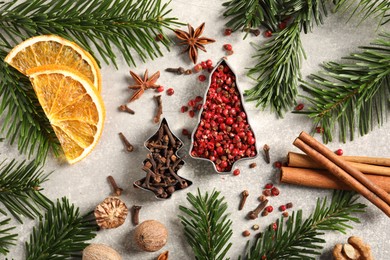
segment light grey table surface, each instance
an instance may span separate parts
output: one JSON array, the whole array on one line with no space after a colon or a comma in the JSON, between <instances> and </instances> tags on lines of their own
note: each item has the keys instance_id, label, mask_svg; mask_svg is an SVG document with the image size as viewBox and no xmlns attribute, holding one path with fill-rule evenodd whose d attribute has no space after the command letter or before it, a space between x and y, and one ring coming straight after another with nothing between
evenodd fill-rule
<instances>
[{"instance_id":1,"label":"light grey table surface","mask_svg":"<svg viewBox=\"0 0 390 260\"><path fill-rule=\"evenodd\" d=\"M181 46L172 46L170 52L163 49L164 57L142 63L138 61L138 67L129 67L118 52L118 69L104 64L102 68L103 86L102 94L107 112L104 131L100 142L91 154L84 160L72 166L62 163L50 155L43 169L47 172L54 171L44 185L44 194L53 200L65 196L84 212L91 210L112 192L106 180L107 175L113 175L125 191L122 198L130 208L134 204L143 206L140 216L141 220L155 219L165 224L169 231L169 240L166 246L158 252L152 253L141 252L136 249L132 240L133 226L128 216L124 225L116 229L99 231L93 242L107 244L119 251L124 259L154 259L164 250L170 250L170 259L194 259L192 251L185 240L183 230L178 218L178 205L187 205L186 192L196 192L198 187L203 191L220 190L229 205L229 211L233 224L232 247L228 255L234 260L243 252L247 239L241 236L242 230L249 229L254 224L259 224L262 229L280 217L278 210L268 216L252 221L245 220L246 211L258 205L256 198L260 195L264 184L277 179L278 173L271 165L266 164L261 156L249 161L242 161L236 165L242 170L240 176L226 175L219 175L214 172L211 164L187 158L185 167L179 171L180 175L193 181L193 185L184 191L174 193L173 198L165 201L157 201L151 193L134 189L131 184L145 175L140 169L147 152L143 145L144 141L156 131L158 126L152 122L155 111L155 104L152 98L156 93L148 91L138 100L131 104L131 108L135 110L135 115L118 112L117 107L125 102L131 93L126 87L132 83L129 73L130 68L141 75L146 68L151 73L161 70L161 76L158 82L166 88L172 87L176 91L172 97L163 93L163 115L167 120L172 130L181 137L181 128L194 129L197 120L179 112L181 107L190 99L198 95L203 95L207 87L207 81L202 83L197 80L198 74L187 76L178 76L164 72L164 68L181 66L188 68L193 67L186 54L181 54ZM254 65L256 61L250 57L256 52L250 42L262 44L265 40L264 36L255 37L250 35L244 41L242 33L235 33L229 37L223 36L224 23L222 1L213 1L201 0L196 1L174 0L169 5L173 10L170 16L177 16L180 21L189 23L196 27L206 21L204 36L217 39L215 44L206 45L207 53L199 52L199 62L211 58L215 63L226 54L221 46L226 43L233 44L234 54L227 59L238 75L240 91L251 88L255 82L245 76L246 68ZM314 28L313 32L306 35L302 34L302 42L308 58L302 62L302 75L306 76L319 70L319 64L324 61L337 60L356 50L359 45L369 44L384 27L377 30L377 21L370 19L358 26L357 19L347 23L347 15L337 14L330 14L323 25ZM273 113L256 109L253 103L244 103L257 138L257 144L260 148L266 143L271 146L271 161L283 160L288 151L299 151L291 144L302 130L311 131L311 121L305 116L287 113L283 119L277 119ZM330 252L335 243L343 243L351 235L361 236L372 248L375 259L385 260L390 258L390 223L388 218L363 198L359 200L368 205L367 212L359 216L363 223L355 225L346 235L334 232L327 232L323 237L326 241L321 259L330 259ZM377 128L369 134L344 144L336 141L327 145L331 150L342 148L347 155L359 155L389 157L390 123L385 123L381 128ZM271 198L274 207L292 201L295 209L302 209L306 217L311 212L318 197L331 196L331 191L300 187L280 184L280 196ZM17 246L11 248L10 258L25 259L24 243L29 239L30 231L37 222L26 220L23 226L16 223L18 236ZM9 146L7 142L1 142L0 147L0 160L16 158L22 160L15 146ZM118 132L123 132L136 147L133 153L126 153L118 136ZM237 211L241 190L248 189L250 194L244 211ZM183 155L189 152L190 140L183 138L185 145L179 154ZM259 165L251 170L248 166L250 162L255 162ZM170 37L174 37L173 33L169 32Z\"/></svg>"}]
</instances>

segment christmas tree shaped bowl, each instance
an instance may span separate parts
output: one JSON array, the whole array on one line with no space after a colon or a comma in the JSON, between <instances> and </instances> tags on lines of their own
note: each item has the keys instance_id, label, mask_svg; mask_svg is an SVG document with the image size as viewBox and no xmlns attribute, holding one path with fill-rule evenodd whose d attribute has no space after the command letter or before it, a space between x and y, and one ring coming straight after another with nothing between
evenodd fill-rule
<instances>
[{"instance_id":1,"label":"christmas tree shaped bowl","mask_svg":"<svg viewBox=\"0 0 390 260\"><path fill-rule=\"evenodd\" d=\"M208 87L203 100L203 105L198 117L198 123L192 134L191 140L190 155L193 158L211 162L214 168L217 173L231 173L234 167L235 163L242 160L255 158L258 154L256 144L256 140L254 132L250 126L246 111L243 105L243 97L237 86L237 78L231 67L226 60L222 59L216 65L210 74Z\"/></svg>"},{"instance_id":2,"label":"christmas tree shaped bowl","mask_svg":"<svg viewBox=\"0 0 390 260\"><path fill-rule=\"evenodd\" d=\"M181 177L176 173L180 170L185 163L183 159L178 156L177 151L182 148L184 143L170 130L167 120L163 118L156 133L146 140L144 144L145 148L149 150L147 157L143 162L142 170L146 173L145 177L134 182L132 186L148 191L153 192L157 199L166 199L170 198L174 192L184 189L192 185L192 181L186 179Z\"/></svg>"}]
</instances>

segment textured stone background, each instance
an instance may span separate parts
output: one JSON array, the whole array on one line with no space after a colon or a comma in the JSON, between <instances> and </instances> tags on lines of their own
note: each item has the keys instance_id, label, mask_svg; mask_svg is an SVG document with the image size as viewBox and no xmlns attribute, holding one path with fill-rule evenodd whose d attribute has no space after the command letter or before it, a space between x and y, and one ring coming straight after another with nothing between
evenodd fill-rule
<instances>
[{"instance_id":1,"label":"textured stone background","mask_svg":"<svg viewBox=\"0 0 390 260\"><path fill-rule=\"evenodd\" d=\"M196 192L197 187L204 191L220 190L229 204L234 233L232 238L233 246L229 253L231 259L236 259L243 251L247 239L241 236L241 232L256 223L260 225L261 229L276 220L280 215L277 211L267 217L248 222L244 217L247 211L257 205L256 197L260 194L264 183L277 180L277 173L272 166L265 163L261 156L251 161L243 161L237 165L243 173L237 177L230 175L217 175L210 164L188 158L185 167L178 173L194 182L193 186L184 191L175 193L172 199L164 201L156 201L151 193L133 189L132 183L144 175L140 168L147 152L143 145L144 141L158 129L152 121L155 109L155 104L152 98L155 93L149 91L139 100L130 105L136 112L135 116L118 112L116 108L130 96L127 86L131 83L129 69L141 74L147 68L151 73L158 70L162 72L159 84L176 89L172 97L163 94L164 114L168 121L172 130L179 136L183 127L193 130L197 121L179 112L181 106L197 95L204 95L208 82L200 83L197 79L198 74L190 76L178 76L163 72L166 67L192 67L187 56L180 54L181 50L180 46L172 46L170 53L163 49L164 57L143 64L138 61L138 67L128 67L122 58L118 58L119 69L104 64L102 69L103 81L103 89L102 93L106 106L107 116L101 141L89 157L74 166L70 166L50 156L44 168L46 172L54 171L48 182L44 184L44 192L49 198L54 199L66 196L84 212L91 210L112 192L106 181L107 175L113 175L125 190L122 197L129 207L135 204L142 205L141 220L155 219L165 224L170 232L169 241L164 250L170 250L170 259L194 259L193 255L184 238L183 231L178 219L178 205L188 205L185 198L187 192ZM255 52L250 42L263 44L264 36L254 37L250 36L243 40L243 34L236 33L230 37L224 37L222 33L224 25L222 1L201 1L173 0L170 5L173 10L171 15L196 27L204 21L206 25L204 36L215 38L217 42L207 46L207 53L200 52L199 61L210 59L216 62L225 55L221 45L231 42L235 52L228 60L238 75L240 91L251 88L254 82L245 76L246 68L254 65L255 61L250 58ZM358 20L353 20L346 25L348 15L330 14L323 26L315 27L313 33L301 36L307 57L302 66L303 77L318 70L321 62L339 59L349 53L357 50L356 46L367 44L383 29L377 30L377 21L369 20L358 26ZM287 113L283 119L276 119L274 115L268 111L258 111L252 103L244 103L257 137L257 144L260 148L266 143L271 146L271 161L283 160L288 151L298 151L291 143L302 130L311 131L311 122L304 116ZM349 231L346 235L328 231L323 237L327 242L320 259L330 259L330 251L335 243L343 242L351 235L358 235L371 245L375 259L389 259L390 223L386 216L364 199L360 200L368 205L367 212L360 216L362 223L353 225L354 229ZM390 123L365 136L345 144L334 142L328 145L331 150L341 148L349 155L361 155L390 157L388 146L390 138ZM93 242L105 243L118 250L125 259L154 259L161 252L151 253L140 252L135 249L131 238L133 227L129 217L124 225L114 230L100 231ZM295 205L294 209L303 209L305 216L313 210L317 197L331 195L331 191L284 185L280 185L281 195L276 198L271 198L271 203L275 206L291 201ZM24 225L18 225L18 245L12 248L9 257L16 259L24 259L24 242L28 239L35 222L26 220ZM3 141L0 145L0 160L13 158L24 159L18 153L15 146L11 147ZM136 147L136 151L130 154L125 152L118 135L122 131ZM250 194L244 211L238 213L239 194L244 189L248 189ZM185 146L180 152L181 156L188 153L190 142L184 137ZM257 168L249 170L248 165L252 161L258 164Z\"/></svg>"}]
</instances>

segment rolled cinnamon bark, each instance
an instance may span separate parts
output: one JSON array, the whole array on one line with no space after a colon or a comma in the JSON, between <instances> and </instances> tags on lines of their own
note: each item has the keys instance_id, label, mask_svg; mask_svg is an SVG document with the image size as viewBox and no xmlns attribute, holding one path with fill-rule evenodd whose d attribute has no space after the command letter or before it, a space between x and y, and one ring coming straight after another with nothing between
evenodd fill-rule
<instances>
[{"instance_id":1,"label":"rolled cinnamon bark","mask_svg":"<svg viewBox=\"0 0 390 260\"><path fill-rule=\"evenodd\" d=\"M346 162L339 159L337 155L336 155L322 144L305 132L302 132L294 142L295 147L296 146L320 164L322 165L341 181L346 184L354 190L362 195L385 213L390 218L390 196L389 194L366 178L363 173L352 167Z\"/></svg>"},{"instance_id":2,"label":"rolled cinnamon bark","mask_svg":"<svg viewBox=\"0 0 390 260\"><path fill-rule=\"evenodd\" d=\"M280 178L281 182L291 184L304 186L318 188L332 189L351 190L349 186L341 182L333 175L329 171L317 169L311 169L288 167L281 167L281 174ZM384 190L390 194L390 177L371 175L366 174L365 176Z\"/></svg>"},{"instance_id":3,"label":"rolled cinnamon bark","mask_svg":"<svg viewBox=\"0 0 390 260\"><path fill-rule=\"evenodd\" d=\"M289 167L305 168L316 169L325 169L322 166L313 160L308 156L304 154L289 152L287 158L288 159L287 163ZM352 162L348 161L351 158L346 158L346 156L339 156L340 159L349 162L349 166L350 165L362 172L368 174L377 175L390 176L390 167L374 165L364 163ZM368 158L382 160L382 163L384 158L363 157ZM350 156L353 158L357 158L359 157Z\"/></svg>"}]
</instances>

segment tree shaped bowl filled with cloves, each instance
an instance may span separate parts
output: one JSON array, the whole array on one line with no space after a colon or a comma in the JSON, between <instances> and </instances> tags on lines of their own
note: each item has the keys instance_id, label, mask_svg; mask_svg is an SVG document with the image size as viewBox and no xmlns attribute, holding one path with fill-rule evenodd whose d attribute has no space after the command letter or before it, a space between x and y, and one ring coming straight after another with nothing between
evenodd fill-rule
<instances>
[{"instance_id":1,"label":"tree shaped bowl filled with cloves","mask_svg":"<svg viewBox=\"0 0 390 260\"><path fill-rule=\"evenodd\" d=\"M153 192L158 199L167 199L171 197L174 192L184 189L192 185L192 181L186 179L179 176L178 172L185 163L183 159L179 157L177 153L179 149L183 147L183 143L170 129L166 119L164 117L157 131L155 134L145 141L144 145L149 151L143 163L142 169L146 175L145 177L133 183L134 187Z\"/></svg>"},{"instance_id":2,"label":"tree shaped bowl filled with cloves","mask_svg":"<svg viewBox=\"0 0 390 260\"><path fill-rule=\"evenodd\" d=\"M216 65L210 75L208 88L205 94L202 108L199 114L198 123L192 134L192 139L190 151L190 155L192 158L211 161L217 173L230 173L234 167L234 164L243 159L250 159L257 156L256 140L255 135L250 125L243 103L243 97L237 86L237 77L225 59L221 59Z\"/></svg>"}]
</instances>

